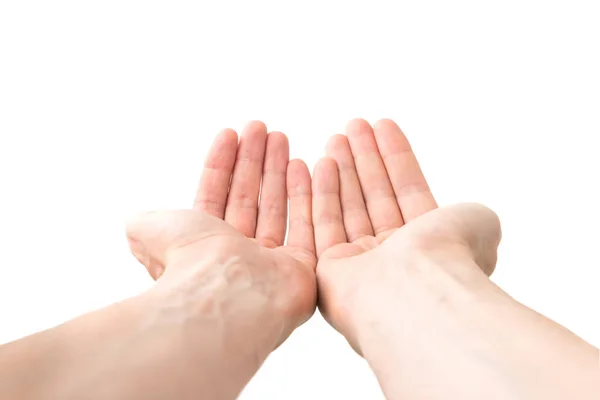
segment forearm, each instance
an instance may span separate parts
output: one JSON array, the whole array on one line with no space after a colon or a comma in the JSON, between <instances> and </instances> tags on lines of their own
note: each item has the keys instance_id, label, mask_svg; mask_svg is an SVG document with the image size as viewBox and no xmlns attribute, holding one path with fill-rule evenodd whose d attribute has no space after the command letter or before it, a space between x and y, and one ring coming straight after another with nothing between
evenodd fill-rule
<instances>
[{"instance_id":1,"label":"forearm","mask_svg":"<svg viewBox=\"0 0 600 400\"><path fill-rule=\"evenodd\" d=\"M141 299L135 298L108 307L80 317L56 327L4 345L0 347L0 398L18 398L29 399L91 397L99 390L106 390L108 385L120 385L117 371L122 368L129 354L133 353L143 346L151 334L151 330L142 331L145 312Z\"/></svg>"},{"instance_id":2,"label":"forearm","mask_svg":"<svg viewBox=\"0 0 600 400\"><path fill-rule=\"evenodd\" d=\"M192 297L176 285L159 285L150 292L86 315L54 328L0 347L0 398L39 399L163 399L167 398L188 399L204 398L217 399L234 399L254 374L276 344L282 329L280 318L260 301L260 295L251 290L243 291L233 283L224 284L215 277L203 277L206 287L201 294ZM197 283L195 277L190 277L189 289ZM228 294L233 285L235 296Z\"/></svg>"},{"instance_id":3,"label":"forearm","mask_svg":"<svg viewBox=\"0 0 600 400\"><path fill-rule=\"evenodd\" d=\"M358 337L361 350L377 375L388 398L392 399L415 398L438 399L456 398L465 399L563 399L567 398L596 399L600 397L600 367L598 350L586 343L571 332L513 300L484 277L480 279L475 275L462 279L447 271L456 271L453 266L435 264L420 268L414 268L411 273L397 273L397 298L375 312L362 313Z\"/></svg>"}]
</instances>

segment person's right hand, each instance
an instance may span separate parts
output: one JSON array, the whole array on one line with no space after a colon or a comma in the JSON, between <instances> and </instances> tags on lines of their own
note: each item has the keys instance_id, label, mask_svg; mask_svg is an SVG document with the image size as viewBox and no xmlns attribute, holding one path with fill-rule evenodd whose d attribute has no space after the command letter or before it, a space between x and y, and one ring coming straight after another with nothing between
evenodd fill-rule
<instances>
[{"instance_id":1,"label":"person's right hand","mask_svg":"<svg viewBox=\"0 0 600 400\"><path fill-rule=\"evenodd\" d=\"M267 127L260 120L247 124L239 140L236 132L229 129L222 131L216 138L207 156L193 209L145 213L130 222L127 231L131 250L157 282L157 289L168 289L192 304L210 300L210 308L224 324L241 327L234 333L246 342L256 340L260 336L277 336L271 345L278 346L296 328L313 314L316 304L316 293L314 237L311 216L311 178L307 166L300 160L289 161L289 145L287 137L278 131L267 134ZM257 315L263 315L267 310L274 315L270 325L259 321ZM287 228L289 199L289 231Z\"/></svg>"},{"instance_id":2,"label":"person's right hand","mask_svg":"<svg viewBox=\"0 0 600 400\"><path fill-rule=\"evenodd\" d=\"M492 211L480 205L466 204L438 209L435 201L408 141L394 121L383 120L371 127L365 120L354 120L347 125L346 134L333 136L327 146L327 158L322 159L315 168L313 179L313 217L318 257L317 276L319 292L319 308L325 317L349 342L357 352L361 353L357 325L364 323L366 314L376 314L381 309L395 306L388 301L402 291L411 291L406 286L407 274L428 275L428 268L437 268L436 260L443 259L447 268L431 282L426 279L433 295L443 297L443 293L434 293L446 283L439 282L439 276L448 276L447 282L479 282L493 271L496 261L496 251L501 237L498 219Z\"/></svg>"}]
</instances>

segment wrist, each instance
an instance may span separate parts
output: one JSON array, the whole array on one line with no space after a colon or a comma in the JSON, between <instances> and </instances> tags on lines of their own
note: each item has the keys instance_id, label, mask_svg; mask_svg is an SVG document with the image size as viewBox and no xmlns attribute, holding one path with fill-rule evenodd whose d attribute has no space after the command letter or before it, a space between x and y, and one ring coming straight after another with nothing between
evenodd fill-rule
<instances>
[{"instance_id":1,"label":"wrist","mask_svg":"<svg viewBox=\"0 0 600 400\"><path fill-rule=\"evenodd\" d=\"M491 282L472 259L447 257L444 262L426 255L404 263L393 271L386 271L393 285L385 285L386 291L369 306L358 313L355 321L357 346L378 377L387 398L492 398L546 398L554 396L562 398L568 393L590 393L597 373L597 351L571 333L518 303ZM556 376L564 377L565 386L556 385ZM396 287L396 295L388 291L390 286ZM436 377L436 385L431 385L431 377Z\"/></svg>"},{"instance_id":2,"label":"wrist","mask_svg":"<svg viewBox=\"0 0 600 400\"><path fill-rule=\"evenodd\" d=\"M286 328L286 321L282 311L273 300L274 290L261 274L264 267L238 257L224 256L218 259L205 260L189 265L180 271L170 267L154 288L145 294L151 304L148 316L148 323L167 329L176 330L185 340L197 341L198 335L210 335L217 339L220 347L234 348L243 353L251 352L255 358L268 353L275 348L281 334Z\"/></svg>"},{"instance_id":3,"label":"wrist","mask_svg":"<svg viewBox=\"0 0 600 400\"><path fill-rule=\"evenodd\" d=\"M488 299L493 292L498 292L497 288L480 269L473 259L461 253L448 253L443 256L430 252L415 251L408 253L400 260L377 266L370 276L373 281L359 289L352 304L351 332L354 340L361 353L373 342L381 341L389 333L394 337L398 330L408 333L419 335L413 328L425 323L430 324L436 317L462 314L482 300Z\"/></svg>"}]
</instances>

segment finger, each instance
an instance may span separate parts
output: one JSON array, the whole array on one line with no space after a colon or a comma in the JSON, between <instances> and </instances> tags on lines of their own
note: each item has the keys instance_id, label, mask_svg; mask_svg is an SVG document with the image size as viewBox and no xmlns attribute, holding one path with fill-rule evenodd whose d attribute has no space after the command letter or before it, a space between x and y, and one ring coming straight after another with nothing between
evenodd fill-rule
<instances>
[{"instance_id":1,"label":"finger","mask_svg":"<svg viewBox=\"0 0 600 400\"><path fill-rule=\"evenodd\" d=\"M347 137L344 135L335 135L329 141L326 147L326 151L327 155L336 161L339 173L340 181L340 190L341 206L346 234L349 242L352 242L363 236L370 235L374 235L373 231L361 189L360 183Z\"/></svg>"},{"instance_id":2,"label":"finger","mask_svg":"<svg viewBox=\"0 0 600 400\"><path fill-rule=\"evenodd\" d=\"M340 201L340 192L339 179L336 162L330 158L324 158L319 161L315 167L313 177L313 219L315 234L315 242L318 257L327 249L337 244L346 242L346 236L343 223L343 219Z\"/></svg>"},{"instance_id":3,"label":"finger","mask_svg":"<svg viewBox=\"0 0 600 400\"><path fill-rule=\"evenodd\" d=\"M255 237L261 245L272 248L282 246L284 242L286 229L287 212L286 174L289 158L289 145L287 137L283 133L277 132L273 132L268 135L262 175L262 183L258 213L256 233Z\"/></svg>"},{"instance_id":4,"label":"finger","mask_svg":"<svg viewBox=\"0 0 600 400\"><path fill-rule=\"evenodd\" d=\"M289 200L289 229L287 245L291 247L297 247L305 250L315 255L315 248L314 233L312 213L312 194L310 173L305 163L300 160L293 160L288 163L287 178L287 188Z\"/></svg>"},{"instance_id":5,"label":"finger","mask_svg":"<svg viewBox=\"0 0 600 400\"><path fill-rule=\"evenodd\" d=\"M209 151L205 161L193 208L206 212L219 218L223 219L225 214L225 209L232 172L234 167L238 143L238 137L236 131L227 129L220 132L215 139Z\"/></svg>"},{"instance_id":6,"label":"finger","mask_svg":"<svg viewBox=\"0 0 600 400\"><path fill-rule=\"evenodd\" d=\"M371 126L365 120L355 119L348 124L346 130L366 205L373 229L376 235L380 233L403 225L402 216L390 181L382 159L379 152Z\"/></svg>"},{"instance_id":7,"label":"finger","mask_svg":"<svg viewBox=\"0 0 600 400\"><path fill-rule=\"evenodd\" d=\"M225 213L225 220L242 233L248 237L254 237L257 217L259 193L267 135L266 125L259 121L253 121L247 125L241 137L230 187Z\"/></svg>"},{"instance_id":8,"label":"finger","mask_svg":"<svg viewBox=\"0 0 600 400\"><path fill-rule=\"evenodd\" d=\"M375 138L393 188L403 219L407 222L427 212L437 208L437 204L432 194L418 162L407 139L401 130L393 121L384 119L375 124L374 128Z\"/></svg>"}]
</instances>

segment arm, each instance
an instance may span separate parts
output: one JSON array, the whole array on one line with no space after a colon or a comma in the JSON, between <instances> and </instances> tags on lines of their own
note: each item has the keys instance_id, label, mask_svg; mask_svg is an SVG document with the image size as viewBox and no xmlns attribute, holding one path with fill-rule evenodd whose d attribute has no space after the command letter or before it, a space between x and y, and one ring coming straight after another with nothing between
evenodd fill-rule
<instances>
[{"instance_id":1,"label":"arm","mask_svg":"<svg viewBox=\"0 0 600 400\"><path fill-rule=\"evenodd\" d=\"M83 316L55 328L0 346L0 399L164 399L168 398L187 399L205 398L214 399L234 399L275 346L283 329L283 316L269 304L268 295L257 285L248 285L242 277L251 269L246 265L230 265L226 285L223 274L208 272L221 266L198 267L196 272L168 287L159 285L147 293ZM188 289L194 282L205 288L202 295Z\"/></svg>"},{"instance_id":2,"label":"arm","mask_svg":"<svg viewBox=\"0 0 600 400\"><path fill-rule=\"evenodd\" d=\"M331 138L327 146L328 157L317 163L313 177L315 238L319 259L317 274L319 289L319 308L326 318L372 366L388 398L392 400L407 399L600 399L600 369L597 350L563 328L519 304L495 286L488 278L495 268L501 234L499 220L492 210L471 203L439 209L407 139L394 121L381 120L372 127L364 120L353 120L346 127L346 136L338 135Z\"/></svg>"},{"instance_id":3,"label":"arm","mask_svg":"<svg viewBox=\"0 0 600 400\"><path fill-rule=\"evenodd\" d=\"M311 177L306 165L299 160L289 161L289 148L286 136L276 132L268 134L264 123L251 122L238 140L237 132L225 130L218 135L206 159L193 210L183 210L146 213L130 222L127 233L131 250L158 283L147 293L84 316L57 327L0 347L0 399L112 399L208 399L215 400L234 399L270 353L315 311L316 299L315 255L310 204ZM285 246L288 197L290 224Z\"/></svg>"},{"instance_id":4,"label":"arm","mask_svg":"<svg viewBox=\"0 0 600 400\"><path fill-rule=\"evenodd\" d=\"M457 266L418 255L412 262L414 272L409 274L402 268L395 268L388 275L395 283L393 292L381 293L378 306L361 313L356 324L358 341L364 356L375 372L388 399L416 398L437 399L600 399L600 363L598 350L564 328L513 300L486 278L465 283L446 271ZM472 260L465 259L460 268L466 270L478 268Z\"/></svg>"}]
</instances>

